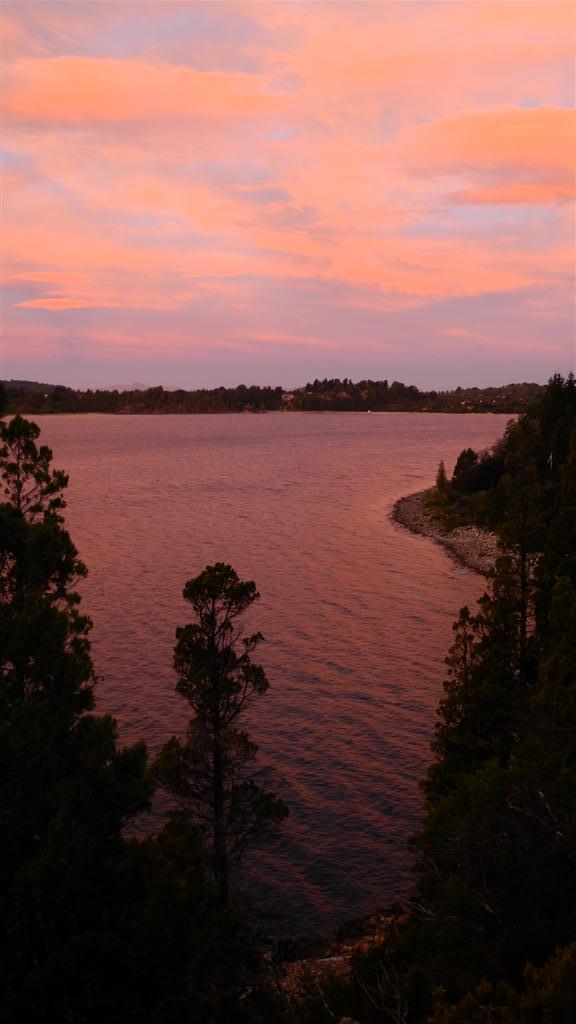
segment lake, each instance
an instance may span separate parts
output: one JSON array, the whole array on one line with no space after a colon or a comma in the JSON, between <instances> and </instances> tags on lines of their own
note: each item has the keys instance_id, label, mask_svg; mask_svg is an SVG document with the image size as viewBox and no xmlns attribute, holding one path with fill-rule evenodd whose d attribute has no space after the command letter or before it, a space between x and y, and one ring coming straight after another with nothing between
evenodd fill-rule
<instances>
[{"instance_id":1,"label":"lake","mask_svg":"<svg viewBox=\"0 0 576 1024\"><path fill-rule=\"evenodd\" d=\"M38 416L43 441L53 447L55 464L70 473L66 522L90 575L82 585L83 609L94 619L93 654L99 677L98 708L117 717L123 742L144 738L153 752L174 733L184 732L189 706L175 694L172 655L175 627L189 620L189 607L181 597L184 582L215 561L230 562L242 577L255 580L261 594L245 624L266 637L257 654L270 679L270 690L252 708L245 723L292 814L280 838L265 848L248 853L241 885L272 914L276 926L291 931L326 930L335 923L389 904L409 891L412 869L405 841L418 824L420 805L418 782L426 768L452 624L463 604L473 603L483 590L483 578L456 564L433 542L410 534L388 519L395 499L432 484L441 457L450 473L462 447L486 448L501 435L509 417L496 415L280 413L263 415L195 416Z\"/></svg>"}]
</instances>

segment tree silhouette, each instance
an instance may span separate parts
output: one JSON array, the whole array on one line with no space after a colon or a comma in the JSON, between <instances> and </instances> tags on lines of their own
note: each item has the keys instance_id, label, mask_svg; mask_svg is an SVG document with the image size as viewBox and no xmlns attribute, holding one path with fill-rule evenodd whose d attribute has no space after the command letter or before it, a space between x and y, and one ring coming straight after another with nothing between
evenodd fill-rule
<instances>
[{"instance_id":1,"label":"tree silhouette","mask_svg":"<svg viewBox=\"0 0 576 1024\"><path fill-rule=\"evenodd\" d=\"M241 856L249 842L278 825L288 814L285 804L266 788L261 774L253 768L258 748L238 726L240 717L253 700L267 691L269 684L262 667L253 663L251 655L263 638L260 633L245 635L238 620L259 597L254 582L241 580L231 566L219 563L208 567L197 577L188 581L183 594L192 606L197 620L177 630L174 664L179 677L176 689L189 703L194 713L184 739L173 737L163 748L154 767L159 781L189 818L200 826L211 854L214 878L222 900L228 899L230 860Z\"/></svg>"},{"instance_id":2,"label":"tree silhouette","mask_svg":"<svg viewBox=\"0 0 576 1024\"><path fill-rule=\"evenodd\" d=\"M90 619L80 614L76 582L87 573L63 524L65 474L52 469L50 449L38 446L39 427L19 417L0 425L0 678L0 912L4 926L0 943L0 971L5 981L5 998L0 999L0 1017L14 1004L21 1007L21 1019L43 1018L40 1008L51 1000L65 961L75 980L91 977L91 969L76 966L84 935L98 931L108 909L105 897L121 841L121 830L130 817L148 805L150 786L145 777L146 748L143 743L118 751L114 719L92 715L94 675L89 646ZM61 1019L71 1019L63 1009Z\"/></svg>"}]
</instances>

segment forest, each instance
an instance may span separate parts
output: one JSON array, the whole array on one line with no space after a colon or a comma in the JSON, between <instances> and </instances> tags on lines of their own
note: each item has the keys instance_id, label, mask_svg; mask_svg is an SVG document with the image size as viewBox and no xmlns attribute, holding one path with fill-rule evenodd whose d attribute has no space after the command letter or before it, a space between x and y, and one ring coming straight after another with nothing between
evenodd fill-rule
<instances>
[{"instance_id":1,"label":"forest","mask_svg":"<svg viewBox=\"0 0 576 1024\"><path fill-rule=\"evenodd\" d=\"M346 378L315 380L290 391L279 387L240 386L229 388L187 390L156 388L125 390L76 390L69 387L24 381L7 381L6 386L10 413L41 414L93 412L121 414L259 413L277 411L434 412L464 413L472 412L516 413L523 410L543 393L542 385L525 383L483 388L474 387L440 391L426 391L398 382L363 380L355 383Z\"/></svg>"},{"instance_id":2,"label":"forest","mask_svg":"<svg viewBox=\"0 0 576 1024\"><path fill-rule=\"evenodd\" d=\"M356 951L348 972L289 993L282 981L291 946L262 936L234 889L231 865L267 834L290 826L289 810L271 790L258 766L256 745L247 732L246 710L266 696L269 681L255 659L261 635L242 633L241 613L259 599L255 583L241 580L231 566L217 562L184 586L192 621L177 628L174 661L176 688L189 717L187 729L151 759L144 741L121 748L114 719L95 710L96 679L90 648L91 621L82 608L77 587L87 571L64 524L66 473L54 467L37 425L4 406L0 432L0 812L3 841L0 859L0 1021L167 1024L360 1022L366 1024L572 1024L576 999L576 380L555 375L489 452L462 451L451 476L439 471L433 509L448 528L473 521L497 533L500 554L476 609L463 608L456 622L434 734L430 767L422 782L423 818L407 852L415 864L413 897L392 909L380 940ZM159 832L141 837L129 826L146 813L157 788L170 795L172 810Z\"/></svg>"}]
</instances>

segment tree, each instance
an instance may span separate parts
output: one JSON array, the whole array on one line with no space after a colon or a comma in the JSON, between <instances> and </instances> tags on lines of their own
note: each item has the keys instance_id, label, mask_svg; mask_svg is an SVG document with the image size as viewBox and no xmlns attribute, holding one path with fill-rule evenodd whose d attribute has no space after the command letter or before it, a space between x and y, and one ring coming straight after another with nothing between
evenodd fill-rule
<instances>
[{"instance_id":1,"label":"tree","mask_svg":"<svg viewBox=\"0 0 576 1024\"><path fill-rule=\"evenodd\" d=\"M419 878L410 915L363 961L362 992L375 991L383 976L397 976L414 1024L486 1024L493 1021L528 1024L573 1020L576 994L576 888L574 868L576 833L576 412L573 381L555 377L544 401L508 427L505 438L475 464L470 451L460 456L460 487L451 486L451 495L471 522L481 511L498 531L502 551L477 610L463 609L456 625L432 749L435 755L423 785L425 801L423 822L413 840ZM361 1014L353 1003L348 1012L359 1019L382 1019Z\"/></svg>"},{"instance_id":2,"label":"tree","mask_svg":"<svg viewBox=\"0 0 576 1024\"><path fill-rule=\"evenodd\" d=\"M418 902L427 911L413 929L420 949L427 948L429 978L459 998L484 975L492 980L517 977L528 959L540 964L559 947L573 943L576 900L572 857L576 841L576 572L575 546L576 500L576 442L550 462L548 440L542 445L542 411L537 409L509 427L501 453L504 472L494 492L501 502L497 526L504 555L497 561L488 589L474 615L464 609L457 624L433 748L435 756L424 784L426 800L424 823L414 840L419 871ZM549 419L563 396L562 382L555 381Z\"/></svg>"},{"instance_id":3,"label":"tree","mask_svg":"<svg viewBox=\"0 0 576 1024\"><path fill-rule=\"evenodd\" d=\"M145 776L146 749L143 743L118 751L115 722L108 716L93 716L95 675L90 655L90 620L80 613L76 582L87 573L63 524L65 474L52 468L50 449L38 445L39 427L17 416L10 423L0 424L0 470L2 503L0 507L0 827L3 839L0 861L0 915L4 924L0 946L0 968L5 984L0 1007L1 1019L47 1019L43 1009L65 962L70 971L84 939L99 930L110 908L103 894L110 890L123 827L130 817L148 806L150 785ZM92 969L82 968L89 987Z\"/></svg>"},{"instance_id":4,"label":"tree","mask_svg":"<svg viewBox=\"0 0 576 1024\"><path fill-rule=\"evenodd\" d=\"M452 480L453 488L466 490L470 473L474 470L478 463L478 454L472 448L466 448L459 455L454 468Z\"/></svg>"},{"instance_id":5,"label":"tree","mask_svg":"<svg viewBox=\"0 0 576 1024\"><path fill-rule=\"evenodd\" d=\"M76 584L87 573L63 524L65 474L52 468L52 452L39 444L39 427L19 417L0 425L0 833L3 837L0 852L0 1019L7 1024L24 1020L37 1024L55 1021L112 1022L151 1024L186 1019L209 1023L240 1019L239 990L244 987L253 952L234 906L223 906L210 876L199 830L175 813L158 835L144 839L124 838L123 829L133 815L147 808L152 790L143 742L118 750L114 719L93 713L96 680L90 654L90 620L81 613Z\"/></svg>"},{"instance_id":6,"label":"tree","mask_svg":"<svg viewBox=\"0 0 576 1024\"><path fill-rule=\"evenodd\" d=\"M63 526L61 511L65 506L62 493L68 482L65 473L51 468L51 450L36 444L40 432L38 426L18 416L0 427L0 495L4 500L0 507L0 676L2 682L1 700L5 711L34 696L57 702L62 714L65 694L70 701L71 717L93 708L92 688L94 676L89 654L90 621L78 612L79 597L74 588L79 579L86 575L86 567L78 560L76 550Z\"/></svg>"},{"instance_id":7,"label":"tree","mask_svg":"<svg viewBox=\"0 0 576 1024\"><path fill-rule=\"evenodd\" d=\"M155 768L157 778L189 818L200 826L211 853L214 878L223 903L228 899L230 859L241 856L249 842L279 824L289 813L284 804L264 786L262 776L252 768L258 748L238 726L241 716L254 699L267 691L269 684L262 667L253 663L251 655L263 638L260 633L245 635L237 620L259 597L254 582L241 580L231 566L219 563L208 567L197 577L188 581L184 589L184 598L191 603L197 621L177 629L174 665L178 675L176 689L189 703L194 713L184 739L173 737L160 753Z\"/></svg>"},{"instance_id":8,"label":"tree","mask_svg":"<svg viewBox=\"0 0 576 1024\"><path fill-rule=\"evenodd\" d=\"M440 461L436 478L436 487L437 491L440 496L445 496L448 488L448 481L444 461Z\"/></svg>"}]
</instances>

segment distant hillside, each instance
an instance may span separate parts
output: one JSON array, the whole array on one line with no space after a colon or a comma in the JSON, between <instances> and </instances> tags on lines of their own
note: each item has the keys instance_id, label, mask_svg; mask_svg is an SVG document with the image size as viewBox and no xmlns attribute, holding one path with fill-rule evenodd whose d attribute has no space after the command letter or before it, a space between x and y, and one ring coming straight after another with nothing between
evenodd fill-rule
<instances>
[{"instance_id":1,"label":"distant hillside","mask_svg":"<svg viewBox=\"0 0 576 1024\"><path fill-rule=\"evenodd\" d=\"M479 388L459 388L449 391L421 391L417 388L395 381L389 384L387 380L379 381L365 380L355 383L346 378L344 380L334 379L315 380L293 394L293 407L308 411L411 411L434 412L520 412L544 394L545 387L534 383L507 384L499 387Z\"/></svg>"},{"instance_id":2,"label":"distant hillside","mask_svg":"<svg viewBox=\"0 0 576 1024\"><path fill-rule=\"evenodd\" d=\"M51 394L57 385L21 380L11 380L3 382L7 392L15 392L34 393L38 392Z\"/></svg>"},{"instance_id":3,"label":"distant hillside","mask_svg":"<svg viewBox=\"0 0 576 1024\"><path fill-rule=\"evenodd\" d=\"M9 400L9 411L32 414L53 413L97 412L123 414L175 414L286 411L342 411L371 412L390 411L439 412L482 412L521 413L543 394L545 387L532 383L518 383L486 388L459 388L449 391L421 391L416 387L397 382L364 380L355 383L345 378L316 380L292 391L281 388L240 385L236 387L192 390L167 390L162 387L138 388L123 391L103 389L82 391L63 386L13 380L6 383Z\"/></svg>"}]
</instances>

